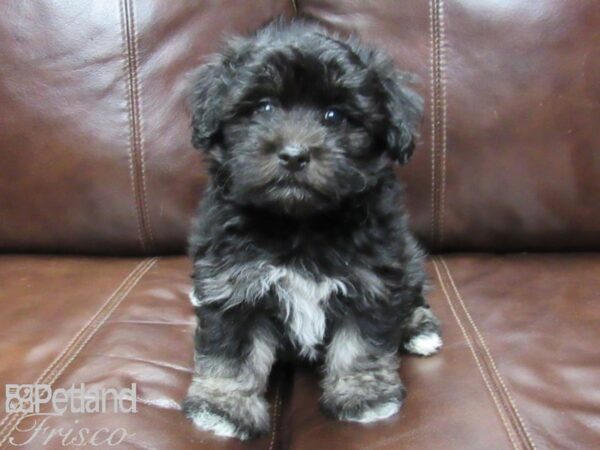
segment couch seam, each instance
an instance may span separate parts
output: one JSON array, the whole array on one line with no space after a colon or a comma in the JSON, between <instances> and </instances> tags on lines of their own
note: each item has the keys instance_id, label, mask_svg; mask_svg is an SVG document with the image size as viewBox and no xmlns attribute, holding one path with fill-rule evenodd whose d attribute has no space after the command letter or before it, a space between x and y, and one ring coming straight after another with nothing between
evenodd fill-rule
<instances>
[{"instance_id":1,"label":"couch seam","mask_svg":"<svg viewBox=\"0 0 600 450\"><path fill-rule=\"evenodd\" d=\"M445 206L446 194L446 171L447 149L447 125L446 127L447 111L446 66L446 43L445 18L445 5L444 0L439 0L440 28L440 66L439 70L442 105L441 128L442 150L440 189L441 193L439 207L439 233L438 238L440 249L443 245L444 233Z\"/></svg>"},{"instance_id":2,"label":"couch seam","mask_svg":"<svg viewBox=\"0 0 600 450\"><path fill-rule=\"evenodd\" d=\"M444 221L445 197L445 179L447 146L446 131L446 107L445 60L445 46L444 5L443 0L430 0L429 7L431 59L430 63L431 91L430 95L431 113L431 220L430 224L431 232L431 248L438 249L442 247Z\"/></svg>"},{"instance_id":3,"label":"couch seam","mask_svg":"<svg viewBox=\"0 0 600 450\"><path fill-rule=\"evenodd\" d=\"M434 18L435 0L429 0L429 7L430 35L430 95L431 121L430 155L431 163L431 209L430 232L431 245L434 249L435 241L435 225L436 203L435 199L436 185L436 180L435 176L436 172L435 149L436 137L435 114L435 95L436 91L435 86L435 49L436 45L435 36L435 24L436 22Z\"/></svg>"},{"instance_id":4,"label":"couch seam","mask_svg":"<svg viewBox=\"0 0 600 450\"><path fill-rule=\"evenodd\" d=\"M142 201L142 211L145 224L151 249L154 249L154 238L148 210L146 175L145 152L143 136L143 117L141 113L141 86L139 80L139 64L138 37L135 16L135 10L134 1L130 0L131 10L131 20L133 59L134 63L133 68L134 83L136 87L135 96L137 106L136 110L137 116L137 124L139 155L139 162L141 171Z\"/></svg>"},{"instance_id":5,"label":"couch seam","mask_svg":"<svg viewBox=\"0 0 600 450\"><path fill-rule=\"evenodd\" d=\"M97 311L73 337L62 351L42 373L33 384L52 384L64 372L80 353L87 344L140 280L160 258L150 258L141 262L128 274ZM13 413L6 416L0 425L5 424L0 431L0 446L3 446L24 417L25 413ZM70 350L76 348L74 352Z\"/></svg>"},{"instance_id":6,"label":"couch seam","mask_svg":"<svg viewBox=\"0 0 600 450\"><path fill-rule=\"evenodd\" d=\"M133 1L129 0L120 0L120 11L122 19L122 34L124 46L124 61L127 80L127 98L130 133L129 153L130 159L130 174L132 188L136 205L138 228L142 250L147 251L154 248L154 238L149 218L147 203L146 174L143 142L142 135L142 122L140 100L140 87L138 75L138 58L137 35L135 23L135 15Z\"/></svg>"},{"instance_id":7,"label":"couch seam","mask_svg":"<svg viewBox=\"0 0 600 450\"><path fill-rule=\"evenodd\" d=\"M272 424L271 425L272 429L270 442L268 450L273 450L276 440L277 431L279 420L281 401L281 386L283 382L280 374L276 387L276 388L273 406Z\"/></svg>"},{"instance_id":8,"label":"couch seam","mask_svg":"<svg viewBox=\"0 0 600 450\"><path fill-rule=\"evenodd\" d=\"M491 397L512 445L515 450L517 450L521 447L517 444L516 435L512 429L500 403L495 393L490 380L486 374L481 362L478 356L473 343L461 320L451 299L437 262L443 260L439 257L433 257L432 261L444 295L454 317L462 333L473 356L481 376L488 391Z\"/></svg>"},{"instance_id":9,"label":"couch seam","mask_svg":"<svg viewBox=\"0 0 600 450\"><path fill-rule=\"evenodd\" d=\"M510 392L507 387L500 373L483 336L480 332L468 310L464 301L455 283L447 263L441 258L441 262L447 274L449 280L457 298L483 349L488 362L500 386L500 391L504 393L505 397L508 402L507 407L513 414L516 418L516 429L521 432L521 440L528 444L532 449L536 449L535 444Z\"/></svg>"},{"instance_id":10,"label":"couch seam","mask_svg":"<svg viewBox=\"0 0 600 450\"><path fill-rule=\"evenodd\" d=\"M131 103L130 70L129 49L128 44L129 40L127 32L128 28L124 6L125 0L120 0L119 5L121 20L121 32L123 44L123 51L124 57L123 61L125 74L127 78L126 88L127 112L130 132L128 157L129 161L129 171L130 183L133 196L133 200L135 208L135 217L139 240L143 251L145 250L146 244L142 227L142 216L136 188L136 176L134 166L134 153L133 136L131 131L133 128L132 123L133 121Z\"/></svg>"}]
</instances>

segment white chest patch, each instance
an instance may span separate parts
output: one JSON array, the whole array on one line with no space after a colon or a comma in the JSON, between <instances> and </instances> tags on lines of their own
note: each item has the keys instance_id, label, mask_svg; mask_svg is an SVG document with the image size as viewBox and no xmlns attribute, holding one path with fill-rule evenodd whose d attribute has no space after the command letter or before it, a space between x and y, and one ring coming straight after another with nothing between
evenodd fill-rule
<instances>
[{"instance_id":1,"label":"white chest patch","mask_svg":"<svg viewBox=\"0 0 600 450\"><path fill-rule=\"evenodd\" d=\"M331 278L325 278L317 282L307 278L292 269L281 267L270 267L269 283L273 287L285 314L285 323L289 334L292 339L299 347L301 356L313 359L317 356L316 346L322 342L325 334L326 322L324 303L335 293L347 294L347 288L342 281Z\"/></svg>"},{"instance_id":2,"label":"white chest patch","mask_svg":"<svg viewBox=\"0 0 600 450\"><path fill-rule=\"evenodd\" d=\"M342 280L326 277L317 282L288 267L259 264L246 271L235 271L224 272L214 279L204 279L202 287L205 295L200 299L190 292L190 301L195 306L212 302L226 300L226 307L232 307L242 302L257 302L271 291L275 293L282 309L287 333L298 347L301 356L314 360L317 356L317 347L324 339L326 324L324 304L333 294L340 293L347 296L347 287Z\"/></svg>"}]
</instances>

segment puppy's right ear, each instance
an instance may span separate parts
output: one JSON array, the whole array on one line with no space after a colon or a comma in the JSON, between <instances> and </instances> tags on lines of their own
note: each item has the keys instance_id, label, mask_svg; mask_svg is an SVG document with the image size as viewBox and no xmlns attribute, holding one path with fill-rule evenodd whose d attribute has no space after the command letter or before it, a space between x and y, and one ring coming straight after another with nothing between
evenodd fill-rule
<instances>
[{"instance_id":1,"label":"puppy's right ear","mask_svg":"<svg viewBox=\"0 0 600 450\"><path fill-rule=\"evenodd\" d=\"M216 138L219 133L223 116L223 103L228 90L228 84L229 75L221 56L218 56L201 67L197 73L192 93L191 105L192 111L192 143L195 148L200 149L209 150L216 142Z\"/></svg>"}]
</instances>

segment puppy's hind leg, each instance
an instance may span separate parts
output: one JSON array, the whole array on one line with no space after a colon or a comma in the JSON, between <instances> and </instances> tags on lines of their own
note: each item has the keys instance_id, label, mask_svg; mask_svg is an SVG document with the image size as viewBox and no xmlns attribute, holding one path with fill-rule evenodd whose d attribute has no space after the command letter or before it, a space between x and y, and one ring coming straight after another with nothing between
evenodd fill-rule
<instances>
[{"instance_id":1,"label":"puppy's hind leg","mask_svg":"<svg viewBox=\"0 0 600 450\"><path fill-rule=\"evenodd\" d=\"M443 343L441 337L440 322L433 313L428 305L423 300L423 305L415 308L405 326L403 341L403 346L405 350L412 354L423 356L429 356L438 352L441 348Z\"/></svg>"},{"instance_id":2,"label":"puppy's hind leg","mask_svg":"<svg viewBox=\"0 0 600 450\"><path fill-rule=\"evenodd\" d=\"M231 314L235 316L240 313L232 312L213 314L208 309L200 308L199 315L201 320L197 332L197 345L195 357L195 372L185 400L182 406L184 412L199 428L211 431L218 435L237 438L244 440L266 433L269 428L269 420L268 405L264 396L270 371L275 358L276 339L266 320L256 320L247 328L228 317Z\"/></svg>"}]
</instances>

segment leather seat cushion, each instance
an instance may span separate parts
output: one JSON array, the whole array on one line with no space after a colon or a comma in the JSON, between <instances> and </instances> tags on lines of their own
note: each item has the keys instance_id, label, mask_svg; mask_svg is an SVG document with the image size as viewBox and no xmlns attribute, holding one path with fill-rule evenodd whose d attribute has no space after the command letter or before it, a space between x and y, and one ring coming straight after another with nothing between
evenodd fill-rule
<instances>
[{"instance_id":1,"label":"leather seat cushion","mask_svg":"<svg viewBox=\"0 0 600 450\"><path fill-rule=\"evenodd\" d=\"M547 255L463 255L435 257L429 266L432 280L430 303L444 323L444 351L432 358L405 357L400 371L410 393L399 417L368 426L335 422L323 416L317 405L319 393L316 374L305 370L275 369L269 393L273 422L272 434L246 444L227 440L196 430L182 415L178 406L190 381L192 370L194 315L188 300L190 264L184 256L152 259L0 256L0 301L3 308L0 347L0 383L47 383L56 388L85 383L87 387L127 387L136 382L139 408L136 414L72 414L50 417L47 427L125 428L130 436L122 448L288 449L335 449L560 448L590 448L600 440L600 361L598 354L600 311L600 256L591 254ZM34 425L16 413L0 418L0 442L25 442L31 435L24 431ZM39 436L23 448L41 448ZM56 438L44 448L63 448Z\"/></svg>"}]
</instances>

